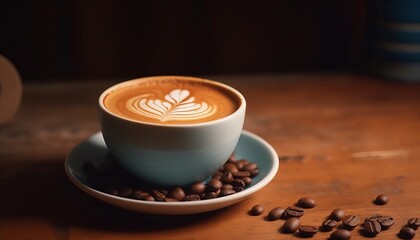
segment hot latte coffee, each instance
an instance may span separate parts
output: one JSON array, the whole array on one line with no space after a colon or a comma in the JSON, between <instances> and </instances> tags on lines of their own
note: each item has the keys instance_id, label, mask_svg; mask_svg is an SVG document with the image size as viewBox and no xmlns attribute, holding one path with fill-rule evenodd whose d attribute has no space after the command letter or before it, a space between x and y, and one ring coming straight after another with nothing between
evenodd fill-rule
<instances>
[{"instance_id":1,"label":"hot latte coffee","mask_svg":"<svg viewBox=\"0 0 420 240\"><path fill-rule=\"evenodd\" d=\"M235 112L241 104L241 99L236 95L227 87L221 84L207 80L191 77L164 76L158 77L143 78L115 86L103 99L103 103L106 109L117 116L135 121L162 124L187 124L207 122L223 118Z\"/></svg>"}]
</instances>

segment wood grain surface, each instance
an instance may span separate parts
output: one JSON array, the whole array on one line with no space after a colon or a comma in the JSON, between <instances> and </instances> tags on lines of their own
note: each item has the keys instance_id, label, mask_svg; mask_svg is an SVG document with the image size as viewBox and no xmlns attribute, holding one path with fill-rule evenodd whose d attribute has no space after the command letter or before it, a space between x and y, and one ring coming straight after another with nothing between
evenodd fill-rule
<instances>
[{"instance_id":1,"label":"wood grain surface","mask_svg":"<svg viewBox=\"0 0 420 240\"><path fill-rule=\"evenodd\" d=\"M319 226L334 208L340 208L362 219L375 213L392 216L396 222L390 229L380 233L375 239L398 239L397 233L409 218L420 216L420 84L396 82L359 75L333 74L285 74L277 75L214 76L210 78L232 85L243 93L247 100L247 116L244 128L260 136L273 145L279 155L280 167L278 174L270 184L244 201L227 208L208 213L183 216L166 216L146 215L115 208L88 196L71 184L64 173L64 159L68 152L78 143L99 130L97 100L100 92L117 81L93 81L51 82L47 84L33 82L24 85L24 93L21 108L13 121L0 127L0 239L242 239L300 239L297 234L284 234L279 230L285 220L268 221L264 218L271 208L292 206L300 197L310 197L316 200L317 207L307 210L301 219L303 224ZM251 216L247 213L256 203L265 206L265 212L259 216ZM379 206L372 203L376 196L381 193L388 195L390 200L388 204ZM352 239L366 239L360 226L352 231ZM331 232L318 232L312 239L328 239Z\"/></svg>"}]
</instances>

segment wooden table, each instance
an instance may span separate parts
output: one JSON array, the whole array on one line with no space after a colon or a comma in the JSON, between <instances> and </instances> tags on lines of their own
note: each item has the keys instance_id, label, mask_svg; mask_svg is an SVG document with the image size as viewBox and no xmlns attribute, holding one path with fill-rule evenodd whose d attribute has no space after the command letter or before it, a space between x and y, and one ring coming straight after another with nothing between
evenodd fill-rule
<instances>
[{"instance_id":1,"label":"wooden table","mask_svg":"<svg viewBox=\"0 0 420 240\"><path fill-rule=\"evenodd\" d=\"M376 213L393 216L395 220L394 226L378 235L377 239L397 239L396 235L409 217L420 217L420 84L396 82L359 75L333 74L296 74L284 75L212 76L212 78L232 85L245 95L248 104L245 128L259 135L273 145L279 155L280 169L273 181L263 189L240 203L224 209L202 214L183 216L163 216L145 215L115 208L88 196L71 184L64 172L64 160L67 153L78 143L99 130L96 102L100 92L117 81L63 81L31 83L25 84L21 107L13 122L0 127L0 239L221 239L291 239L299 236L283 234L279 230L285 220L268 221L263 218L271 208L292 206L300 197L307 196L316 200L317 207L307 210L301 219L303 224L319 225L334 208L340 208L362 219ZM262 204L267 211L261 216L248 216L248 211L254 204ZM388 194L390 200L388 204L379 207L371 202L380 193ZM364 239L359 227L352 231L352 239ZM320 232L312 239L328 239L330 232Z\"/></svg>"}]
</instances>

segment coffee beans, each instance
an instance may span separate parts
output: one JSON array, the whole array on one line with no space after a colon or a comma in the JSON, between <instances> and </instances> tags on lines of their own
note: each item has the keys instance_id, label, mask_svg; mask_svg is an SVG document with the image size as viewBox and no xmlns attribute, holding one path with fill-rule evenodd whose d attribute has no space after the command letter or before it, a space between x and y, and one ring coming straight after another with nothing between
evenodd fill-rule
<instances>
[{"instance_id":1,"label":"coffee beans","mask_svg":"<svg viewBox=\"0 0 420 240\"><path fill-rule=\"evenodd\" d=\"M388 197L384 194L379 194L381 195L378 195L374 201L375 204L380 205L384 205L388 203L389 201Z\"/></svg>"},{"instance_id":2,"label":"coffee beans","mask_svg":"<svg viewBox=\"0 0 420 240\"><path fill-rule=\"evenodd\" d=\"M285 211L286 210L280 207L276 207L271 210L270 211L267 216L267 219L271 221L273 221L279 219L283 216L283 214Z\"/></svg>"},{"instance_id":3,"label":"coffee beans","mask_svg":"<svg viewBox=\"0 0 420 240\"><path fill-rule=\"evenodd\" d=\"M392 217L388 216L382 216L376 219L378 220L376 220L381 226L381 227L383 230L388 228L392 226L394 223L394 219Z\"/></svg>"},{"instance_id":4,"label":"coffee beans","mask_svg":"<svg viewBox=\"0 0 420 240\"><path fill-rule=\"evenodd\" d=\"M336 220L328 218L329 219L324 220L321 225L323 231L330 231L337 226L338 222Z\"/></svg>"},{"instance_id":5,"label":"coffee beans","mask_svg":"<svg viewBox=\"0 0 420 240\"><path fill-rule=\"evenodd\" d=\"M310 237L314 235L318 232L318 228L316 226L308 225L301 225L299 228L299 234L304 237Z\"/></svg>"},{"instance_id":6,"label":"coffee beans","mask_svg":"<svg viewBox=\"0 0 420 240\"><path fill-rule=\"evenodd\" d=\"M401 229L398 235L398 236L403 239L413 239L415 237L416 233L414 229L410 227L407 226L402 228Z\"/></svg>"},{"instance_id":7,"label":"coffee beans","mask_svg":"<svg viewBox=\"0 0 420 240\"><path fill-rule=\"evenodd\" d=\"M303 197L305 198L300 198L297 203L297 206L303 208L311 208L315 207L316 203L315 204L315 200L312 199L307 197Z\"/></svg>"},{"instance_id":8,"label":"coffee beans","mask_svg":"<svg viewBox=\"0 0 420 240\"><path fill-rule=\"evenodd\" d=\"M250 213L251 215L256 216L261 215L264 211L264 207L262 205L256 204L258 205L255 205L251 208Z\"/></svg>"},{"instance_id":9,"label":"coffee beans","mask_svg":"<svg viewBox=\"0 0 420 240\"><path fill-rule=\"evenodd\" d=\"M341 209L336 209L332 211L330 215L331 219L335 220L336 221L341 221L346 215L345 211Z\"/></svg>"},{"instance_id":10,"label":"coffee beans","mask_svg":"<svg viewBox=\"0 0 420 240\"><path fill-rule=\"evenodd\" d=\"M289 206L285 211L284 216L285 214L285 218L295 217L298 218L304 215L304 209L299 207L293 206Z\"/></svg>"},{"instance_id":11,"label":"coffee beans","mask_svg":"<svg viewBox=\"0 0 420 240\"><path fill-rule=\"evenodd\" d=\"M347 229L351 230L355 228L355 227L359 225L360 221L356 216L352 215L348 215L342 219L343 226Z\"/></svg>"},{"instance_id":12,"label":"coffee beans","mask_svg":"<svg viewBox=\"0 0 420 240\"><path fill-rule=\"evenodd\" d=\"M283 233L292 233L296 232L299 228L301 224L301 223L300 219L295 217L290 217L292 218L287 219L284 223L281 230L282 230Z\"/></svg>"},{"instance_id":13,"label":"coffee beans","mask_svg":"<svg viewBox=\"0 0 420 240\"><path fill-rule=\"evenodd\" d=\"M364 228L366 232L370 235L376 235L381 232L381 225L375 220L367 220L363 225Z\"/></svg>"},{"instance_id":14,"label":"coffee beans","mask_svg":"<svg viewBox=\"0 0 420 240\"><path fill-rule=\"evenodd\" d=\"M411 218L407 221L407 225L415 230L417 230L420 226L420 218Z\"/></svg>"},{"instance_id":15,"label":"coffee beans","mask_svg":"<svg viewBox=\"0 0 420 240\"><path fill-rule=\"evenodd\" d=\"M203 182L194 183L184 188L178 186L171 188L163 188L144 183L144 186L138 186L138 180L130 174L121 168L115 162L110 155L110 162L102 166L96 167L90 162L84 162L83 169L86 173L89 185L98 190L116 196L145 201L174 202L175 201L194 201L210 199L232 195L243 190L252 184L252 179L258 170L258 165L247 160L243 159L237 160L232 155L222 168L215 172L211 178L207 183Z\"/></svg>"},{"instance_id":16,"label":"coffee beans","mask_svg":"<svg viewBox=\"0 0 420 240\"><path fill-rule=\"evenodd\" d=\"M351 232L347 230L343 229L338 229L340 230L337 230L332 233L331 232L330 239L333 240L347 240L351 239Z\"/></svg>"}]
</instances>

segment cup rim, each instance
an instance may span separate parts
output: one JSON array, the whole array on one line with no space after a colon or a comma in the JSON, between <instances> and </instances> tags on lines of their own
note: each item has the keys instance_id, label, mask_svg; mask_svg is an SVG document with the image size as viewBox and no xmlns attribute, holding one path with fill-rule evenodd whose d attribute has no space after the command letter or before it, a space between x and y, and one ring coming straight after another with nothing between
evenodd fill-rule
<instances>
[{"instance_id":1,"label":"cup rim","mask_svg":"<svg viewBox=\"0 0 420 240\"><path fill-rule=\"evenodd\" d=\"M245 111L246 107L246 101L243 95L239 91L232 87L228 85L214 80L198 77L189 76L173 75L161 75L159 76L151 76L136 78L117 83L109 87L102 92L99 97L98 102L101 109L106 113L118 119L134 123L162 127L179 127L179 128L203 126L216 124L220 122L228 121L229 119L234 118L238 115ZM108 93L116 89L129 85L134 84L137 82L146 81L154 79L170 79L172 78L179 78L183 80L190 81L199 81L208 84L217 86L229 91L239 98L239 107L232 113L222 118L214 120L204 122L192 123L183 123L177 124L171 123L169 124L155 123L137 120L132 119L118 115L107 109L104 103L104 99Z\"/></svg>"}]
</instances>

